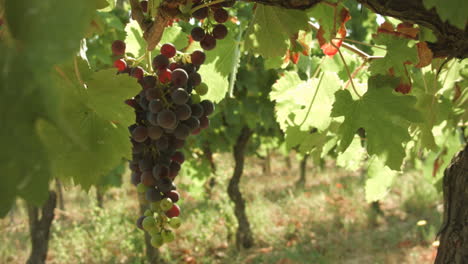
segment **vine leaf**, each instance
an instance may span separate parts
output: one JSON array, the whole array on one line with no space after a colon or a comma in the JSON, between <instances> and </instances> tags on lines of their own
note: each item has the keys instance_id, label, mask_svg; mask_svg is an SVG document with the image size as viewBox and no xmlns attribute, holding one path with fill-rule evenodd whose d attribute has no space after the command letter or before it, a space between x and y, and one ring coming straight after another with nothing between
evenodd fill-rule
<instances>
[{"instance_id":1,"label":"vine leaf","mask_svg":"<svg viewBox=\"0 0 468 264\"><path fill-rule=\"evenodd\" d=\"M444 1L434 0L423 0L423 3L426 9L436 8L438 14L443 21L447 21L452 24L461 29L465 29L468 21L468 12L467 14L468 6L468 2L464 0L448 0Z\"/></svg>"},{"instance_id":2,"label":"vine leaf","mask_svg":"<svg viewBox=\"0 0 468 264\"><path fill-rule=\"evenodd\" d=\"M397 175L397 172L392 170L388 167L378 158L374 156L370 160L367 174L367 178L365 186L365 192L366 200L368 203L380 200L385 197L388 192L389 187L391 186L394 180Z\"/></svg>"},{"instance_id":3,"label":"vine leaf","mask_svg":"<svg viewBox=\"0 0 468 264\"><path fill-rule=\"evenodd\" d=\"M347 90L341 90L335 93L336 100L333 106L331 117L343 117L345 118L338 131L341 141L339 144L340 151L344 151L348 148L352 141L356 132L360 128L364 128L367 134L368 140L367 150L370 155L376 155L392 169L399 170L405 156L405 150L403 144L411 139L408 130L411 122L418 123L423 121L422 115L415 108L416 98L412 96L404 96L395 94L392 87L398 80L394 78L381 76L374 76L369 78L368 87L368 91L358 100L353 100L351 93Z\"/></svg>"},{"instance_id":4,"label":"vine leaf","mask_svg":"<svg viewBox=\"0 0 468 264\"><path fill-rule=\"evenodd\" d=\"M303 11L293 10L258 4L255 11L253 20L246 32L245 47L259 54L264 57L282 57L286 52L289 46L289 37L296 33L302 29L307 29L308 18L307 13Z\"/></svg>"},{"instance_id":5,"label":"vine leaf","mask_svg":"<svg viewBox=\"0 0 468 264\"><path fill-rule=\"evenodd\" d=\"M275 109L277 116L277 120L282 130L285 132L288 126L300 125L304 131L309 130L312 126L320 131L327 129L331 121L330 115L334 98L334 94L340 87L341 81L336 74L329 72L323 75L322 81L320 78L313 78L303 82L295 72L286 72L283 77L273 85L273 89L270 95L271 100L276 101Z\"/></svg>"}]
</instances>

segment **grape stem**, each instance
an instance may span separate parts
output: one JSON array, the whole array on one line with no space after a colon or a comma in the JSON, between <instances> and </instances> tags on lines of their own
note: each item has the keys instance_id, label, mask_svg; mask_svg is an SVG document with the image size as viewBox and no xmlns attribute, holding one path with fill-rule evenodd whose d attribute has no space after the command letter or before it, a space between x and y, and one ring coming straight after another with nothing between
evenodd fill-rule
<instances>
[{"instance_id":1,"label":"grape stem","mask_svg":"<svg viewBox=\"0 0 468 264\"><path fill-rule=\"evenodd\" d=\"M190 10L190 14L192 14L196 11L205 7L206 7L220 3L225 2L227 2L227 0L217 0L207 3L197 6L194 8Z\"/></svg>"}]
</instances>

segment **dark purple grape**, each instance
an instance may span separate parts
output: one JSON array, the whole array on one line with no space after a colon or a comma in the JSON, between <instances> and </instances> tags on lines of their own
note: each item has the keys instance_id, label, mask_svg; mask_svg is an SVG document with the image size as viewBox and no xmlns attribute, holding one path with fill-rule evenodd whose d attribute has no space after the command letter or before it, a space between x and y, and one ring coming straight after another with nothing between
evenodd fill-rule
<instances>
[{"instance_id":1,"label":"dark purple grape","mask_svg":"<svg viewBox=\"0 0 468 264\"><path fill-rule=\"evenodd\" d=\"M236 2L235 0L229 0L231 1L226 1L221 3L222 6L225 7L233 7Z\"/></svg>"},{"instance_id":2,"label":"dark purple grape","mask_svg":"<svg viewBox=\"0 0 468 264\"><path fill-rule=\"evenodd\" d=\"M145 96L140 96L138 102L141 108L145 110L149 109L148 108L149 101L147 100Z\"/></svg>"},{"instance_id":3,"label":"dark purple grape","mask_svg":"<svg viewBox=\"0 0 468 264\"><path fill-rule=\"evenodd\" d=\"M197 71L197 69L195 65L190 63L191 64L186 64L182 67L187 73L189 75L192 73Z\"/></svg>"},{"instance_id":4,"label":"dark purple grape","mask_svg":"<svg viewBox=\"0 0 468 264\"><path fill-rule=\"evenodd\" d=\"M180 171L181 167L181 165L179 163L175 162L171 162L169 168L170 171L178 171L176 172Z\"/></svg>"},{"instance_id":5,"label":"dark purple grape","mask_svg":"<svg viewBox=\"0 0 468 264\"><path fill-rule=\"evenodd\" d=\"M192 106L191 104L192 116L194 116L198 118L199 118L204 114L204 110L201 104L193 104Z\"/></svg>"},{"instance_id":6,"label":"dark purple grape","mask_svg":"<svg viewBox=\"0 0 468 264\"><path fill-rule=\"evenodd\" d=\"M157 124L163 128L171 128L175 126L177 122L177 119L175 113L170 110L166 110L168 109L160 111L157 116Z\"/></svg>"},{"instance_id":7,"label":"dark purple grape","mask_svg":"<svg viewBox=\"0 0 468 264\"><path fill-rule=\"evenodd\" d=\"M223 39L227 36L228 32L228 30L226 26L222 24L218 24L214 26L212 34L213 34L214 38L219 39L219 40Z\"/></svg>"},{"instance_id":8,"label":"dark purple grape","mask_svg":"<svg viewBox=\"0 0 468 264\"><path fill-rule=\"evenodd\" d=\"M156 180L155 180L151 171L146 171L142 173L141 177L141 181L145 186L152 187L156 185Z\"/></svg>"},{"instance_id":9,"label":"dark purple grape","mask_svg":"<svg viewBox=\"0 0 468 264\"><path fill-rule=\"evenodd\" d=\"M204 115L208 116L212 114L214 111L215 107L213 103L209 100L204 100L200 102L200 104L203 108L204 112Z\"/></svg>"},{"instance_id":10,"label":"dark purple grape","mask_svg":"<svg viewBox=\"0 0 468 264\"><path fill-rule=\"evenodd\" d=\"M148 128L148 135L152 140L156 140L160 138L163 134L163 130L158 126L152 126Z\"/></svg>"},{"instance_id":11,"label":"dark purple grape","mask_svg":"<svg viewBox=\"0 0 468 264\"><path fill-rule=\"evenodd\" d=\"M148 112L149 116L147 118L148 122L152 125L154 126L158 126L157 117L158 115L157 114L153 114Z\"/></svg>"},{"instance_id":12,"label":"dark purple grape","mask_svg":"<svg viewBox=\"0 0 468 264\"><path fill-rule=\"evenodd\" d=\"M176 116L178 120L187 120L192 114L190 106L186 104L181 104L183 105L177 105L175 110Z\"/></svg>"},{"instance_id":13,"label":"dark purple grape","mask_svg":"<svg viewBox=\"0 0 468 264\"><path fill-rule=\"evenodd\" d=\"M169 63L170 63L168 58L165 56L161 54L156 56L155 56L153 60L153 68L155 71L165 69L168 67Z\"/></svg>"},{"instance_id":14,"label":"dark purple grape","mask_svg":"<svg viewBox=\"0 0 468 264\"><path fill-rule=\"evenodd\" d=\"M200 9L199 9L194 12L193 12L192 16L197 19L200 20L204 19L208 17L208 13L209 11L208 7L204 7Z\"/></svg>"},{"instance_id":15,"label":"dark purple grape","mask_svg":"<svg viewBox=\"0 0 468 264\"><path fill-rule=\"evenodd\" d=\"M202 41L200 41L200 46L205 50L213 50L216 46L216 41L215 37L209 34L208 33Z\"/></svg>"},{"instance_id":16,"label":"dark purple grape","mask_svg":"<svg viewBox=\"0 0 468 264\"><path fill-rule=\"evenodd\" d=\"M140 171L144 172L152 169L154 165L152 160L151 157L146 157L138 161L139 164L139 167Z\"/></svg>"},{"instance_id":17,"label":"dark purple grape","mask_svg":"<svg viewBox=\"0 0 468 264\"><path fill-rule=\"evenodd\" d=\"M146 192L146 193L145 197L147 201L152 202L156 202L162 200L163 196L161 195L160 191L155 188L149 188Z\"/></svg>"},{"instance_id":18,"label":"dark purple grape","mask_svg":"<svg viewBox=\"0 0 468 264\"><path fill-rule=\"evenodd\" d=\"M199 128L200 127L200 123L199 119L193 116L190 117L190 118L183 122L190 128L191 132L192 131Z\"/></svg>"},{"instance_id":19,"label":"dark purple grape","mask_svg":"<svg viewBox=\"0 0 468 264\"><path fill-rule=\"evenodd\" d=\"M178 89L171 93L171 98L176 105L181 105L187 103L188 100L190 96L185 89L181 88L178 88Z\"/></svg>"},{"instance_id":20,"label":"dark purple grape","mask_svg":"<svg viewBox=\"0 0 468 264\"><path fill-rule=\"evenodd\" d=\"M206 33L205 32L201 27L196 27L192 29L191 34L193 40L196 41L200 41L204 38Z\"/></svg>"},{"instance_id":21,"label":"dark purple grape","mask_svg":"<svg viewBox=\"0 0 468 264\"><path fill-rule=\"evenodd\" d=\"M164 177L160 179L156 182L156 185L160 191L164 193L168 192L172 190L172 181L168 177Z\"/></svg>"},{"instance_id":22,"label":"dark purple grape","mask_svg":"<svg viewBox=\"0 0 468 264\"><path fill-rule=\"evenodd\" d=\"M201 82L202 81L201 76L199 73L195 72L194 72L190 74L189 77L188 83L193 86L198 86Z\"/></svg>"},{"instance_id":23,"label":"dark purple grape","mask_svg":"<svg viewBox=\"0 0 468 264\"><path fill-rule=\"evenodd\" d=\"M174 203L178 202L180 198L180 196L178 192L174 190L169 191L171 192L164 193L164 196L170 198L172 201Z\"/></svg>"},{"instance_id":24,"label":"dark purple grape","mask_svg":"<svg viewBox=\"0 0 468 264\"><path fill-rule=\"evenodd\" d=\"M158 140L156 140L155 144L158 150L166 150L168 148L169 144L168 138L165 136L160 137Z\"/></svg>"},{"instance_id":25,"label":"dark purple grape","mask_svg":"<svg viewBox=\"0 0 468 264\"><path fill-rule=\"evenodd\" d=\"M143 89L145 89L154 88L156 84L156 78L153 76L145 76L140 80L138 81L141 85Z\"/></svg>"},{"instance_id":26,"label":"dark purple grape","mask_svg":"<svg viewBox=\"0 0 468 264\"><path fill-rule=\"evenodd\" d=\"M189 77L187 73L184 69L177 69L172 72L172 83L174 87L184 87L187 83Z\"/></svg>"},{"instance_id":27,"label":"dark purple grape","mask_svg":"<svg viewBox=\"0 0 468 264\"><path fill-rule=\"evenodd\" d=\"M146 127L142 126L137 126L132 132L132 138L137 142L144 142L148 137L148 132Z\"/></svg>"},{"instance_id":28,"label":"dark purple grape","mask_svg":"<svg viewBox=\"0 0 468 264\"><path fill-rule=\"evenodd\" d=\"M163 110L164 106L164 104L161 99L151 100L148 107L151 112L156 114Z\"/></svg>"},{"instance_id":29,"label":"dark purple grape","mask_svg":"<svg viewBox=\"0 0 468 264\"><path fill-rule=\"evenodd\" d=\"M120 40L115 40L112 44L112 51L114 55L119 56L124 55L125 53L126 45L124 41Z\"/></svg>"},{"instance_id":30,"label":"dark purple grape","mask_svg":"<svg viewBox=\"0 0 468 264\"><path fill-rule=\"evenodd\" d=\"M202 65L205 62L206 56L204 52L199 50L195 50L191 55L191 60L193 65L198 66ZM190 72L189 73L190 75Z\"/></svg>"},{"instance_id":31,"label":"dark purple grape","mask_svg":"<svg viewBox=\"0 0 468 264\"><path fill-rule=\"evenodd\" d=\"M172 155L171 160L180 164L184 163L185 159L185 157L183 153L179 151L176 152Z\"/></svg>"},{"instance_id":32,"label":"dark purple grape","mask_svg":"<svg viewBox=\"0 0 468 264\"><path fill-rule=\"evenodd\" d=\"M162 93L160 89L156 88L145 89L145 96L148 101L151 101L162 97Z\"/></svg>"},{"instance_id":33,"label":"dark purple grape","mask_svg":"<svg viewBox=\"0 0 468 264\"><path fill-rule=\"evenodd\" d=\"M143 68L139 66L136 67L131 70L131 76L140 80L141 79L143 78L144 72Z\"/></svg>"},{"instance_id":34,"label":"dark purple grape","mask_svg":"<svg viewBox=\"0 0 468 264\"><path fill-rule=\"evenodd\" d=\"M190 135L190 129L187 125L183 124L179 124L175 130L174 132L174 136L178 139L184 140L185 139Z\"/></svg>"},{"instance_id":35,"label":"dark purple grape","mask_svg":"<svg viewBox=\"0 0 468 264\"><path fill-rule=\"evenodd\" d=\"M220 23L224 23L228 20L229 16L229 13L224 9L221 8L219 9L214 10L214 14L213 15L216 22Z\"/></svg>"},{"instance_id":36,"label":"dark purple grape","mask_svg":"<svg viewBox=\"0 0 468 264\"><path fill-rule=\"evenodd\" d=\"M155 166L154 167L152 173L153 173L153 177L156 179L161 179L159 178L167 177L169 173L169 167L165 165L160 164Z\"/></svg>"},{"instance_id":37,"label":"dark purple grape","mask_svg":"<svg viewBox=\"0 0 468 264\"><path fill-rule=\"evenodd\" d=\"M132 172L131 177L131 183L136 186L137 185L141 182L141 173L139 172Z\"/></svg>"},{"instance_id":38,"label":"dark purple grape","mask_svg":"<svg viewBox=\"0 0 468 264\"><path fill-rule=\"evenodd\" d=\"M143 221L146 217L147 216L141 216L137 219L136 224L136 225L139 229L144 230L142 225Z\"/></svg>"},{"instance_id":39,"label":"dark purple grape","mask_svg":"<svg viewBox=\"0 0 468 264\"><path fill-rule=\"evenodd\" d=\"M200 129L205 129L209 127L210 122L207 116L202 116L199 121L200 121Z\"/></svg>"}]
</instances>

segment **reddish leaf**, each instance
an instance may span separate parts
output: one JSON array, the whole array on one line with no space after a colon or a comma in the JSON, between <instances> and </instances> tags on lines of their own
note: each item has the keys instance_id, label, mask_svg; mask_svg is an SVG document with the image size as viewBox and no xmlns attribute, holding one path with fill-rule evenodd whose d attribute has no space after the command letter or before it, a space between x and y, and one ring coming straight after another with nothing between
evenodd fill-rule
<instances>
[{"instance_id":1,"label":"reddish leaf","mask_svg":"<svg viewBox=\"0 0 468 264\"><path fill-rule=\"evenodd\" d=\"M326 40L324 36L325 32L321 26L317 33L317 38L319 42L321 48L325 55L332 57L338 52L338 50L342 44L343 40L346 36L347 32L345 24L351 17L348 10L346 8L342 8L339 16L338 21L334 22L341 25L336 33L335 39L330 40Z\"/></svg>"},{"instance_id":2,"label":"reddish leaf","mask_svg":"<svg viewBox=\"0 0 468 264\"><path fill-rule=\"evenodd\" d=\"M299 54L301 53L295 52L294 52L290 54L290 58L293 63L296 64L298 63L299 59Z\"/></svg>"},{"instance_id":3,"label":"reddish leaf","mask_svg":"<svg viewBox=\"0 0 468 264\"><path fill-rule=\"evenodd\" d=\"M401 23L398 25L396 31L394 28L392 24L391 23L386 21L382 24L381 24L377 30L378 33L381 33L394 35L398 37L402 37L412 39L417 39L417 34L419 33L419 29L418 28L414 28L412 24L408 23Z\"/></svg>"},{"instance_id":4,"label":"reddish leaf","mask_svg":"<svg viewBox=\"0 0 468 264\"><path fill-rule=\"evenodd\" d=\"M429 48L426 42L420 42L416 44L417 48L419 61L415 66L419 68L421 68L431 64L433 58L433 54L431 50Z\"/></svg>"}]
</instances>

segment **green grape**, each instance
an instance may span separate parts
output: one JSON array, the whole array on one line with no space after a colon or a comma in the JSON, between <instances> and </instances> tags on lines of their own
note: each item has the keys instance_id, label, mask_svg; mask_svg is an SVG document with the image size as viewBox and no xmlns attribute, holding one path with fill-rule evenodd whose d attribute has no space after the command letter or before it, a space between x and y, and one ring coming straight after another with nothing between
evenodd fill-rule
<instances>
[{"instance_id":1,"label":"green grape","mask_svg":"<svg viewBox=\"0 0 468 264\"><path fill-rule=\"evenodd\" d=\"M164 243L164 240L162 235L158 233L158 234L153 235L151 239L151 245L156 248L157 248L161 247Z\"/></svg>"},{"instance_id":2,"label":"green grape","mask_svg":"<svg viewBox=\"0 0 468 264\"><path fill-rule=\"evenodd\" d=\"M150 209L153 211L159 211L160 209L160 205L161 201L157 201L155 202L151 202L150 205Z\"/></svg>"},{"instance_id":3,"label":"green grape","mask_svg":"<svg viewBox=\"0 0 468 264\"><path fill-rule=\"evenodd\" d=\"M181 221L179 217L175 217L171 218L171 219L169 223L169 227L170 226L175 229L179 228L180 227L182 222Z\"/></svg>"},{"instance_id":4,"label":"green grape","mask_svg":"<svg viewBox=\"0 0 468 264\"><path fill-rule=\"evenodd\" d=\"M146 191L150 188L148 187L142 183L139 183L137 186L137 192L141 194L146 193Z\"/></svg>"},{"instance_id":5,"label":"green grape","mask_svg":"<svg viewBox=\"0 0 468 264\"><path fill-rule=\"evenodd\" d=\"M156 229L156 220L152 217L145 217L142 224L144 230L148 232L150 232L152 230Z\"/></svg>"},{"instance_id":6,"label":"green grape","mask_svg":"<svg viewBox=\"0 0 468 264\"><path fill-rule=\"evenodd\" d=\"M208 90L208 87L206 83L201 83L201 84L195 87L195 91L198 95L202 96L207 94ZM193 101L193 98L192 99Z\"/></svg>"},{"instance_id":7,"label":"green grape","mask_svg":"<svg viewBox=\"0 0 468 264\"><path fill-rule=\"evenodd\" d=\"M193 94L191 95L192 103L193 103L195 104L200 102L201 100L200 95L198 94Z\"/></svg>"},{"instance_id":8,"label":"green grape","mask_svg":"<svg viewBox=\"0 0 468 264\"><path fill-rule=\"evenodd\" d=\"M153 237L159 235L160 237L161 230L157 225L156 228L152 229L148 232L152 238Z\"/></svg>"},{"instance_id":9,"label":"green grape","mask_svg":"<svg viewBox=\"0 0 468 264\"><path fill-rule=\"evenodd\" d=\"M144 213L144 216L153 216L153 212L152 211L147 209Z\"/></svg>"},{"instance_id":10,"label":"green grape","mask_svg":"<svg viewBox=\"0 0 468 264\"><path fill-rule=\"evenodd\" d=\"M170 198L166 198L164 199L160 202L160 206L163 211L166 211L170 209L171 207L172 209L173 204L171 199Z\"/></svg>"},{"instance_id":11,"label":"green grape","mask_svg":"<svg viewBox=\"0 0 468 264\"><path fill-rule=\"evenodd\" d=\"M162 232L162 236L164 243L169 243L175 240L175 236L174 233L170 230L165 230Z\"/></svg>"}]
</instances>

